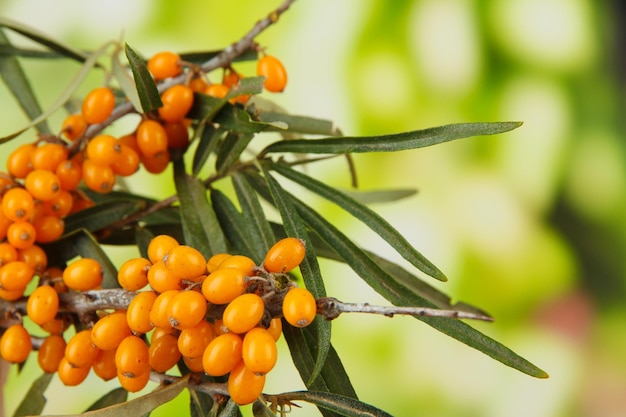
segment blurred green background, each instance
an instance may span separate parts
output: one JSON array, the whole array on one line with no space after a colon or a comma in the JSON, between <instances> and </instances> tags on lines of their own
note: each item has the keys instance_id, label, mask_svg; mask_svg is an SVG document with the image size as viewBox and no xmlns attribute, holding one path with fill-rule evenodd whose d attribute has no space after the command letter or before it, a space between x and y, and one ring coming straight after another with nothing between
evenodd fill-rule
<instances>
[{"instance_id":1,"label":"blurred green background","mask_svg":"<svg viewBox=\"0 0 626 417\"><path fill-rule=\"evenodd\" d=\"M399 132L458 122L523 120L524 125L515 131L494 137L474 138L410 152L355 156L361 189L416 188L419 194L399 202L373 206L450 277L438 287L455 298L477 305L496 316L496 323L476 326L550 373L548 380L536 380L506 367L412 319L344 315L333 324L333 340L361 399L398 416L622 416L626 414L625 259L626 160L624 150L624 5L620 2L593 2L589 0L398 0L391 2L368 0L300 0L273 26L260 35L257 41L284 62L291 78L284 94L267 96L294 113L331 119L348 135L369 135ZM1 0L0 15L15 19L76 47L91 50L112 39L122 38L146 56L163 49L182 51L221 49L241 37L256 21L278 5L279 1L232 0L228 1L109 0L77 1ZM52 103L79 68L75 63L23 61L44 107ZM329 294L345 301L384 303L347 268L323 263ZM46 413L79 412L116 382L103 383L91 376L87 384L94 395L53 382ZM361 226L334 208L317 205L361 244L403 264L402 260ZM269 374L266 393L302 388L283 344L278 369ZM27 123L4 86L0 86L0 135L11 133ZM31 360L22 376L12 369L4 391L6 413L11 415L36 367ZM309 172L340 188L351 186L344 162L312 166ZM154 196L163 195L163 179L141 174L129 185ZM185 397L158 410L154 415L170 415L189 401ZM103 82L102 74L93 74L81 88L82 93ZM3 160L14 145L34 138L30 132L0 150ZM295 416L318 415L312 407L305 405ZM112 249L111 254L122 260L129 252ZM51 126L61 125L62 113L51 118ZM252 76L253 67L243 65L237 69ZM20 36L11 36L15 42L28 45ZM125 133L129 126L119 123L116 128Z\"/></svg>"}]
</instances>

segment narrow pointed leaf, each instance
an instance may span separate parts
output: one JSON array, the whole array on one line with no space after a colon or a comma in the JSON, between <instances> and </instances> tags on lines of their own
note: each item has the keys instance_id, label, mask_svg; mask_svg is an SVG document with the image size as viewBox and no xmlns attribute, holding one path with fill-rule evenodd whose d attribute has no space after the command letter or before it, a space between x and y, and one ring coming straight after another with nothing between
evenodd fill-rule
<instances>
[{"instance_id":1,"label":"narrow pointed leaf","mask_svg":"<svg viewBox=\"0 0 626 417\"><path fill-rule=\"evenodd\" d=\"M227 252L227 247L225 238L221 229L213 208L207 198L207 192L201 181L194 177L187 175L182 160L174 162L174 180L180 203L180 212L186 244L199 250L207 257L215 253Z\"/></svg>"},{"instance_id":2,"label":"narrow pointed leaf","mask_svg":"<svg viewBox=\"0 0 626 417\"><path fill-rule=\"evenodd\" d=\"M340 415L350 417L392 417L391 415L375 407L352 398L333 393L318 391L300 391L281 394L281 397L290 401L306 401L328 410L334 411Z\"/></svg>"},{"instance_id":3,"label":"narrow pointed leaf","mask_svg":"<svg viewBox=\"0 0 626 417\"><path fill-rule=\"evenodd\" d=\"M361 204L389 203L412 197L419 192L415 189L390 189L388 190L370 190L366 191L354 190L343 190L342 192Z\"/></svg>"},{"instance_id":4,"label":"narrow pointed leaf","mask_svg":"<svg viewBox=\"0 0 626 417\"><path fill-rule=\"evenodd\" d=\"M214 121L220 124L222 128L236 131L240 133L257 133L267 131L284 131L286 124L279 122L269 123L254 121L248 112L237 106L225 105L221 111L215 115Z\"/></svg>"},{"instance_id":5,"label":"narrow pointed leaf","mask_svg":"<svg viewBox=\"0 0 626 417\"><path fill-rule=\"evenodd\" d=\"M229 99L237 97L241 95L245 95L258 94L262 92L264 88L265 77L254 76L256 77L247 77L240 79L236 86L232 87L228 93L225 98Z\"/></svg>"},{"instance_id":6,"label":"narrow pointed leaf","mask_svg":"<svg viewBox=\"0 0 626 417\"><path fill-rule=\"evenodd\" d=\"M5 27L14 31L52 50L57 52L63 56L70 58L82 63L88 59L88 54L59 41L53 39L36 29L22 24L18 22L5 17L0 17L0 27Z\"/></svg>"},{"instance_id":7,"label":"narrow pointed leaf","mask_svg":"<svg viewBox=\"0 0 626 417\"><path fill-rule=\"evenodd\" d=\"M220 129L216 129L212 124L204 123L197 129L201 130L199 137L199 142L194 154L192 164L192 175L197 176L210 156L215 150L219 141L224 134L224 131Z\"/></svg>"},{"instance_id":8,"label":"narrow pointed leaf","mask_svg":"<svg viewBox=\"0 0 626 417\"><path fill-rule=\"evenodd\" d=\"M229 399L225 406L224 407L220 412L218 416L219 417L237 417L241 415L239 407L232 399Z\"/></svg>"},{"instance_id":9,"label":"narrow pointed leaf","mask_svg":"<svg viewBox=\"0 0 626 417\"><path fill-rule=\"evenodd\" d=\"M218 98L199 93L194 93L193 105L185 117L196 120L201 120L205 123L212 121L215 116L222 108L232 106L226 98Z\"/></svg>"},{"instance_id":10,"label":"narrow pointed leaf","mask_svg":"<svg viewBox=\"0 0 626 417\"><path fill-rule=\"evenodd\" d=\"M120 60L121 49L118 47L111 57L111 69L113 74L125 96L133 106L136 111L142 110L142 106L134 79L129 73Z\"/></svg>"},{"instance_id":11,"label":"narrow pointed leaf","mask_svg":"<svg viewBox=\"0 0 626 417\"><path fill-rule=\"evenodd\" d=\"M475 136L497 134L512 130L520 126L522 122L497 122L493 123L472 123L454 124L420 130L388 135L359 137L336 137L317 139L301 139L275 142L269 145L261 154L280 152L303 153L328 153L332 154L378 152L389 152L420 148L450 141L457 139Z\"/></svg>"},{"instance_id":12,"label":"narrow pointed leaf","mask_svg":"<svg viewBox=\"0 0 626 417\"><path fill-rule=\"evenodd\" d=\"M86 411L90 411L102 409L113 405L122 403L126 401L128 397L128 392L123 388L115 388L100 398L91 405Z\"/></svg>"},{"instance_id":13,"label":"narrow pointed leaf","mask_svg":"<svg viewBox=\"0 0 626 417\"><path fill-rule=\"evenodd\" d=\"M271 164L270 168L276 171L285 177L296 182L305 188L336 204L351 214L366 225L375 232L395 249L400 255L421 271L430 276L441 281L446 281L447 279L443 273L412 246L395 228L379 215L369 208L337 190L311 177L301 173L291 168L281 164Z\"/></svg>"},{"instance_id":14,"label":"narrow pointed leaf","mask_svg":"<svg viewBox=\"0 0 626 417\"><path fill-rule=\"evenodd\" d=\"M65 218L65 233L69 233L75 230L82 228L92 232L102 229L119 221L129 215L137 212L145 208L146 204L142 201L138 200L123 200L112 200L105 203L96 205L72 214Z\"/></svg>"},{"instance_id":15,"label":"narrow pointed leaf","mask_svg":"<svg viewBox=\"0 0 626 417\"><path fill-rule=\"evenodd\" d=\"M55 52L33 49L18 47L11 45L0 45L0 56L5 57L18 57L23 58L46 59L56 59L63 58L63 56Z\"/></svg>"},{"instance_id":16,"label":"narrow pointed leaf","mask_svg":"<svg viewBox=\"0 0 626 417\"><path fill-rule=\"evenodd\" d=\"M214 402L212 397L208 394L189 388L190 402L190 417L203 417L208 416L213 406Z\"/></svg>"},{"instance_id":17,"label":"narrow pointed leaf","mask_svg":"<svg viewBox=\"0 0 626 417\"><path fill-rule=\"evenodd\" d=\"M154 111L163 105L155 82L148 70L145 61L127 44L125 44L125 53L130 65L143 112L148 113Z\"/></svg>"},{"instance_id":18,"label":"narrow pointed leaf","mask_svg":"<svg viewBox=\"0 0 626 417\"><path fill-rule=\"evenodd\" d=\"M231 131L223 142L218 152L216 163L216 171L219 173L224 173L230 169L234 163L238 161L241 154L246 148L254 136L252 133L240 133Z\"/></svg>"},{"instance_id":19,"label":"narrow pointed leaf","mask_svg":"<svg viewBox=\"0 0 626 417\"><path fill-rule=\"evenodd\" d=\"M18 417L32 415L39 415L45 406L47 401L44 394L47 389L49 384L52 379L53 374L48 373L44 373L34 381L22 401L17 408L13 416Z\"/></svg>"},{"instance_id":20,"label":"narrow pointed leaf","mask_svg":"<svg viewBox=\"0 0 626 417\"><path fill-rule=\"evenodd\" d=\"M333 136L338 135L338 131L335 127L333 122L328 120L288 114L276 112L263 112L259 114L259 121L267 123L274 123L278 122L283 123L287 126L285 131L305 134Z\"/></svg>"},{"instance_id":21,"label":"narrow pointed leaf","mask_svg":"<svg viewBox=\"0 0 626 417\"><path fill-rule=\"evenodd\" d=\"M211 200L220 224L233 249L237 253L251 257L258 263L258 259L254 256L255 251L248 239L248 234L247 225L242 214L236 208L230 199L223 193L219 189L211 189Z\"/></svg>"},{"instance_id":22,"label":"narrow pointed leaf","mask_svg":"<svg viewBox=\"0 0 626 417\"><path fill-rule=\"evenodd\" d=\"M0 76L23 110L30 120L36 119L42 112L40 105L32 89L31 85L18 60L13 56L0 56ZM45 120L35 125L40 133L50 133L50 130ZM0 46L11 46L9 40L1 29L0 32Z\"/></svg>"},{"instance_id":23,"label":"narrow pointed leaf","mask_svg":"<svg viewBox=\"0 0 626 417\"><path fill-rule=\"evenodd\" d=\"M149 229L142 227L136 227L135 230L135 236L134 242L139 250L140 256L149 259L148 253L147 249L150 242L155 235Z\"/></svg>"}]
</instances>

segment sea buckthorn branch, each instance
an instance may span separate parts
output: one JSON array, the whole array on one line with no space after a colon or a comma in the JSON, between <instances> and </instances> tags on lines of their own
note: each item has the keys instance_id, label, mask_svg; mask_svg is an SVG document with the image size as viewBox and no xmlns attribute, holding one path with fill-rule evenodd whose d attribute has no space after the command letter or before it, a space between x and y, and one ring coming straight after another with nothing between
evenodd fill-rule
<instances>
[{"instance_id":1,"label":"sea buckthorn branch","mask_svg":"<svg viewBox=\"0 0 626 417\"><path fill-rule=\"evenodd\" d=\"M238 56L250 48L254 45L254 39L267 28L278 21L278 18L293 4L295 0L285 0L279 7L274 10L266 17L260 20L238 41L225 48L221 53L204 63L200 65L200 69L205 72L209 72L218 68L227 66ZM135 112L133 105L129 102L125 102L114 109L109 117L101 123L90 125L87 129L83 137L86 140L93 138L114 122L123 116ZM188 78L188 74L182 74L157 84L157 88L160 94L174 85L185 83Z\"/></svg>"}]
</instances>

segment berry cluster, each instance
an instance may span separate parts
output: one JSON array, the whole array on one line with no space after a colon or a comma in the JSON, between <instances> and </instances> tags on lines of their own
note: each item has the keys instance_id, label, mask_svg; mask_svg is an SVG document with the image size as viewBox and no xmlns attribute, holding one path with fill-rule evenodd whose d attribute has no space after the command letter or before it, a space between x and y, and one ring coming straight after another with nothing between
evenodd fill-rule
<instances>
[{"instance_id":1,"label":"berry cluster","mask_svg":"<svg viewBox=\"0 0 626 417\"><path fill-rule=\"evenodd\" d=\"M291 326L302 327L309 325L316 316L316 301L311 293L291 282L286 274L298 266L305 256L304 242L296 238L286 238L279 241L268 251L262 264L258 267L253 260L243 255L217 254L207 259L197 250L166 235L153 237L147 249L148 258L130 258L119 267L118 284L134 296L125 309L98 311L98 317L93 324L80 327L66 343L63 334L68 324L59 313L59 292L92 290L98 288L102 281L102 268L94 259L79 258L54 276L52 271L41 275L41 284L29 295L26 305L26 316L51 334L41 342L38 351L39 366L46 372L56 372L63 383L71 386L80 384L92 370L104 381L117 377L122 387L131 392L139 391L147 385L151 371L165 373L182 360L189 371L227 378L228 393L237 404L249 404L261 395L267 373L273 368L277 360L276 342L282 331L281 315ZM9 327L0 338L0 355L7 361L20 363L26 360L33 347L30 335L21 323Z\"/></svg>"}]
</instances>

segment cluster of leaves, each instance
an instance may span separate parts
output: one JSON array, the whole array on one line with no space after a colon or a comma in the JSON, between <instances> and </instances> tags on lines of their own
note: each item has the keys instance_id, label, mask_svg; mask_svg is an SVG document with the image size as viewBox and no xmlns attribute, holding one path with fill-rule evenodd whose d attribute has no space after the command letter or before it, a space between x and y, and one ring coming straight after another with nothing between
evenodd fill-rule
<instances>
[{"instance_id":1,"label":"cluster of leaves","mask_svg":"<svg viewBox=\"0 0 626 417\"><path fill-rule=\"evenodd\" d=\"M301 266L303 283L317 298L327 296L318 257L345 263L370 286L394 305L466 310L481 313L480 309L461 303L453 305L450 298L420 277L428 276L445 282L446 276L422 255L391 225L363 203L369 197L390 201L403 197L404 190L391 190L375 194L342 192L303 172L299 167L332 157L345 157L356 153L405 151L466 137L502 133L518 127L518 122L456 124L390 135L366 137L343 137L330 121L288 114L257 96L262 90L263 77L244 78L236 91L222 99L197 94L188 118L193 120L193 142L186 152L174 157L173 181L177 194L163 202L120 189L105 195L89 193L97 205L67 217L65 235L59 241L44 248L52 262L59 265L78 255L98 259L106 270L103 288L117 288L116 269L102 248L102 244L135 245L145 257L148 241L156 234L169 234L208 255L221 252L245 254L259 263L272 243L285 236L299 236L307 242L307 255ZM88 72L101 67L99 60L111 56L111 74L119 86L119 93L129 100L128 111L151 112L160 106L159 88L146 70L144 60L127 46L109 44L92 53L78 51L17 23L0 18L0 26L26 36L45 48L38 51L13 46L0 28L0 75L32 122L24 129L0 140L8 141L34 126L40 133L52 133L45 120L66 103ZM309 391L285 393L265 398L280 406L296 401L315 403L324 416L387 415L382 411L360 401L331 342L331 322L317 318L312 326L302 329L285 326L284 334L295 365ZM107 394L93 406L99 416L121 413L142 415L176 396L186 387L191 391L191 415L241 415L233 402L217 403L214 397L194 387L213 379L201 375L201 381L192 383L186 377L127 403L125 391L117 389ZM413 272L361 247L317 210L284 188L285 180L313 192L344 210L373 230L415 268ZM62 57L78 61L83 65L69 87L49 110L42 111L17 57L43 59ZM534 377L547 377L544 372L503 345L458 319L415 316L419 320L502 363ZM45 403L44 393L52 376L44 375L35 381L16 415L39 414ZM277 140L261 149L254 149L255 139L265 132L273 132ZM219 51L182 56L186 60L202 63L220 56ZM246 107L229 103L229 97L241 94L254 95ZM255 415L274 415L265 403L257 402L254 407ZM248 49L235 59L253 59L257 56L253 49ZM267 212L273 207L282 222L269 221ZM126 51L127 66L119 57Z\"/></svg>"}]
</instances>

